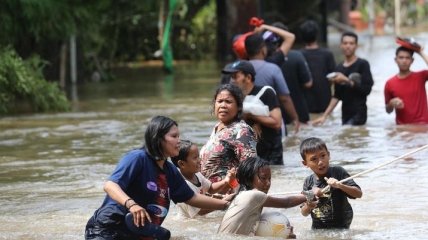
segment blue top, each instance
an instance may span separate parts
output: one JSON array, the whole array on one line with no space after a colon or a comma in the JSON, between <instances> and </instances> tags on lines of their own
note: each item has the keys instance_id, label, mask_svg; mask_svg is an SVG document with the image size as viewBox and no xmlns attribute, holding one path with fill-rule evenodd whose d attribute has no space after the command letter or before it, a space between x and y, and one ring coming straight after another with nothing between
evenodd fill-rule
<instances>
[{"instance_id":1,"label":"blue top","mask_svg":"<svg viewBox=\"0 0 428 240\"><path fill-rule=\"evenodd\" d=\"M282 96L285 95L289 95L290 93L282 72L280 68L276 65L272 63L261 60L254 59L249 61L253 64L255 69L256 73L254 85L258 86L262 86L262 87L267 85L272 87L278 95Z\"/></svg>"},{"instance_id":2,"label":"blue top","mask_svg":"<svg viewBox=\"0 0 428 240\"><path fill-rule=\"evenodd\" d=\"M161 224L168 213L170 201L179 202L184 202L193 197L194 193L188 186L182 176L171 162L166 160L162 169L157 165L155 160L148 154L145 149L137 149L129 152L121 159L113 173L109 178L109 180L118 184L126 194L147 211L150 215L154 223ZM127 210L107 195L103 203L101 208L107 205L119 206L126 215Z\"/></svg>"}]
</instances>

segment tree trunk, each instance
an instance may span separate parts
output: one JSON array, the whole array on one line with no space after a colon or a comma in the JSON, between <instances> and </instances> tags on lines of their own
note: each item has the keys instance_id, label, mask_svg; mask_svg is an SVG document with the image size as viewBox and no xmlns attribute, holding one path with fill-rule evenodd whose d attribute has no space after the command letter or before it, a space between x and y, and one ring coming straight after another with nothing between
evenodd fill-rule
<instances>
[{"instance_id":1,"label":"tree trunk","mask_svg":"<svg viewBox=\"0 0 428 240\"><path fill-rule=\"evenodd\" d=\"M67 67L66 69L67 59L67 45L64 41L61 46L60 53L60 61L59 84L62 89L65 89L66 85L66 75Z\"/></svg>"}]
</instances>

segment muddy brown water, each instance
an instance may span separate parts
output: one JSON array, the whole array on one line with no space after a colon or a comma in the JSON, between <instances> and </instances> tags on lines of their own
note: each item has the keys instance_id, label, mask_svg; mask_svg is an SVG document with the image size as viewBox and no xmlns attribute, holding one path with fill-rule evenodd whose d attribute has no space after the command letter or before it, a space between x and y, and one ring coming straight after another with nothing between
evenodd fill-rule
<instances>
[{"instance_id":1,"label":"muddy brown water","mask_svg":"<svg viewBox=\"0 0 428 240\"><path fill-rule=\"evenodd\" d=\"M137 68L117 73L119 80L107 83L90 83L76 88L72 112L56 114L37 114L0 118L0 239L83 239L85 223L104 199L103 183L112 171L121 155L131 149L141 146L146 123L154 115L167 115L178 121L182 137L190 139L200 145L205 143L215 122L211 114L211 100L214 88L218 82L220 66L213 63L200 62L179 65L174 76L163 76L157 67L145 69ZM300 192L304 178L311 172L302 166L298 151L298 145L305 137L316 136L325 140L331 153L331 164L340 164L353 174L369 169L428 143L428 126L396 126L393 114L389 115L384 111L383 88L386 79L397 71L393 58L396 45L391 37L378 37L371 41L363 36L358 54L369 60L375 81L373 90L368 99L369 115L367 124L361 127L341 126L339 106L333 113L332 117L321 127L303 126L299 134L289 136L284 144L285 166L273 167L273 182L270 192ZM301 216L298 208L276 210L287 215L295 230L298 239L426 239L428 217L426 213L428 194L426 187L428 180L428 151L423 151L355 179L363 191L363 198L350 201L354 211L354 219L350 230L311 231L311 218ZM173 239L250 239L249 237L220 235L216 233L223 212L216 212L198 219L184 220L176 217L176 211L173 205L164 225L171 230ZM427 68L419 56L415 56L414 70ZM417 36L426 47L428 41L428 34L421 34Z\"/></svg>"}]
</instances>

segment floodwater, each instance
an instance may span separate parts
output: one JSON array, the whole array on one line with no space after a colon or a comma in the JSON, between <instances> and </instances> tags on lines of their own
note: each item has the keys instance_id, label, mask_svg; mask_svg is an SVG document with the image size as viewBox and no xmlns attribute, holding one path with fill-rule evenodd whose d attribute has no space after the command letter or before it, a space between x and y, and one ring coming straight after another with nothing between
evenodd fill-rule
<instances>
[{"instance_id":1,"label":"floodwater","mask_svg":"<svg viewBox=\"0 0 428 240\"><path fill-rule=\"evenodd\" d=\"M54 114L37 114L0 118L0 239L83 239L85 223L104 199L103 183L112 171L121 155L131 149L141 146L146 124L151 117L157 115L167 115L178 121L183 138L189 138L201 146L207 140L215 121L211 114L211 98L219 77L219 68L216 64L199 62L183 64L177 67L175 77L166 77L159 74L159 68L138 68L116 73L122 80L106 83L90 83L80 87L73 93L73 112ZM397 71L393 58L396 45L391 37L377 37L372 41L367 37L362 37L358 54L369 60L375 81L374 89L368 99L369 115L367 124L361 127L341 126L339 105L325 125L317 127L306 126L296 135L289 136L284 144L285 166L273 167L272 193L300 192L304 178L311 172L302 166L298 151L298 145L305 137L316 136L325 140L331 153L331 164L340 164L353 175L385 163L428 143L428 126L395 126L394 114L389 115L384 111L383 88L386 79ZM363 191L363 198L350 201L354 211L354 219L350 230L311 231L311 218L301 216L298 208L276 210L287 215L295 230L298 239L426 239L428 216L426 212L428 195L426 188L428 181L428 151L420 151L403 160L399 160L355 179ZM250 237L221 235L215 234L223 212L215 212L199 219L185 220L176 217L176 211L173 206L163 225L171 230L173 239L259 239ZM413 70L427 68L420 57L416 55ZM428 34L420 34L418 38L425 47L428 42Z\"/></svg>"}]
</instances>

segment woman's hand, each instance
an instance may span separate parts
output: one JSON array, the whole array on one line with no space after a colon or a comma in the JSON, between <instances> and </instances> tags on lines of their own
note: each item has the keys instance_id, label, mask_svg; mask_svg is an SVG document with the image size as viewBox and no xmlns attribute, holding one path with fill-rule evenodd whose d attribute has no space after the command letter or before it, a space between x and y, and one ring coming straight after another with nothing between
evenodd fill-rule
<instances>
[{"instance_id":1,"label":"woman's hand","mask_svg":"<svg viewBox=\"0 0 428 240\"><path fill-rule=\"evenodd\" d=\"M152 222L150 216L147 211L136 203L134 201L133 205L132 203L128 209L133 216L134 223L137 227L144 226L145 219L146 219L150 222Z\"/></svg>"}]
</instances>

